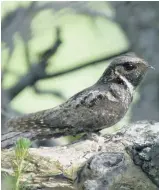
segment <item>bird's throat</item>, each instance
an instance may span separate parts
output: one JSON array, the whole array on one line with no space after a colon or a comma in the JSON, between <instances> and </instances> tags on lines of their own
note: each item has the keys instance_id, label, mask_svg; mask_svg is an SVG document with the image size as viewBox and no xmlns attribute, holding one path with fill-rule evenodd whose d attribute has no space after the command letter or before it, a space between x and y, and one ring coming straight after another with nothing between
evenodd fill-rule
<instances>
[{"instance_id":1,"label":"bird's throat","mask_svg":"<svg viewBox=\"0 0 159 190\"><path fill-rule=\"evenodd\" d=\"M117 77L117 81L121 84L122 84L127 87L131 94L133 94L134 90L134 88L133 83L132 85L130 81L129 83L129 80L124 76L123 76L117 72L116 71Z\"/></svg>"}]
</instances>

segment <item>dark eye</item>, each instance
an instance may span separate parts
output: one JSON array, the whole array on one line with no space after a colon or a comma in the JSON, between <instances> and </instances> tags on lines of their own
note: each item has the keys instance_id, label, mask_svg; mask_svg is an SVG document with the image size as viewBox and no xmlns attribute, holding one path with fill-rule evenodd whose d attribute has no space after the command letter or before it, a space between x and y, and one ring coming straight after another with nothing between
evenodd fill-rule
<instances>
[{"instance_id":1,"label":"dark eye","mask_svg":"<svg viewBox=\"0 0 159 190\"><path fill-rule=\"evenodd\" d=\"M136 69L136 65L135 65L127 62L123 64L124 69L128 71L130 71L134 69Z\"/></svg>"}]
</instances>

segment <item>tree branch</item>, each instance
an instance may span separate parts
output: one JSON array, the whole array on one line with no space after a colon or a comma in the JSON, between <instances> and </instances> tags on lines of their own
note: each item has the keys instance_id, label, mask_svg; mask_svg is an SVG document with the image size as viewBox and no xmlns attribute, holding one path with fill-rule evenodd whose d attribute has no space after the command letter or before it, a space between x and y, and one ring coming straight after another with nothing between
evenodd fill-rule
<instances>
[{"instance_id":1,"label":"tree branch","mask_svg":"<svg viewBox=\"0 0 159 190\"><path fill-rule=\"evenodd\" d=\"M30 68L30 69L27 74L21 77L15 85L5 91L9 94L9 97L10 101L25 88L28 86L31 86L35 84L38 80L42 78L42 76L45 76L45 70L47 66L49 58L56 53L58 49L61 44L60 35L60 31L57 27L57 38L55 44L41 55L40 58L41 58L40 62L36 64L32 64Z\"/></svg>"},{"instance_id":2,"label":"tree branch","mask_svg":"<svg viewBox=\"0 0 159 190\"><path fill-rule=\"evenodd\" d=\"M76 67L70 68L72 69L67 69L63 71L55 73L49 74L48 74L42 78L51 78L67 74L71 72L72 72L82 69L86 67L92 66L98 64L100 64L102 62L107 61L114 58L114 57L122 55L126 53L129 53L131 51L130 47L129 49L121 51L122 52L115 53L111 55L104 57L91 61L89 61L84 64L82 64Z\"/></svg>"},{"instance_id":3,"label":"tree branch","mask_svg":"<svg viewBox=\"0 0 159 190\"><path fill-rule=\"evenodd\" d=\"M7 91L10 96L10 100L11 100L27 86L31 86L35 84L38 80L43 79L52 78L70 73L84 68L90 66L94 65L99 64L104 61L107 61L117 56L130 52L131 50L130 48L114 54L101 58L91 61L89 61L76 67L55 73L50 74L46 74L44 70L46 68L47 62L50 56L50 52L54 52L55 54L55 50L57 50L61 42L57 40L54 47L51 49L46 51L42 60L39 64L34 64L26 75L19 79L18 83L9 89Z\"/></svg>"}]
</instances>

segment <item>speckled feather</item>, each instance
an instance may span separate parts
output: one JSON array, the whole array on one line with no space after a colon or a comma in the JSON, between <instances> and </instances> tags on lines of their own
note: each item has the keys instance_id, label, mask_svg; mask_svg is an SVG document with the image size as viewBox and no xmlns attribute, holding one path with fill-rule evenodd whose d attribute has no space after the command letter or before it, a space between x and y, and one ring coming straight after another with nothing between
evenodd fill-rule
<instances>
[{"instance_id":1,"label":"speckled feather","mask_svg":"<svg viewBox=\"0 0 159 190\"><path fill-rule=\"evenodd\" d=\"M40 134L47 131L49 133L54 137L54 134L69 135L67 134L74 135L80 132L98 131L104 128L109 127L113 125L123 118L128 109L133 97L133 91L138 85L142 79L147 70L148 66L146 62L139 58L133 55L125 55L115 59L106 70L103 74L101 78L92 86L78 93L69 99L61 105L54 108L30 114L15 118L9 120L6 124L10 129L10 131L33 131L38 130ZM130 62L130 63L138 66L135 72L127 72L122 68L125 63Z\"/></svg>"}]
</instances>

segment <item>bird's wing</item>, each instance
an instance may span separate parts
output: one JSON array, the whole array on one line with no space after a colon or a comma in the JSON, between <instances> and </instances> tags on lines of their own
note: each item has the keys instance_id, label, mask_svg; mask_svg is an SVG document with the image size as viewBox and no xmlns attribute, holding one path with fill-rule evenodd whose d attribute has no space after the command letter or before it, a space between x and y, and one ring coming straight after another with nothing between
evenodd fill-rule
<instances>
[{"instance_id":1,"label":"bird's wing","mask_svg":"<svg viewBox=\"0 0 159 190\"><path fill-rule=\"evenodd\" d=\"M94 86L95 87L91 87L84 90L76 94L67 101L66 106L70 107L70 106L75 108L84 107L90 107L88 108L95 106L97 102L102 101L100 100L107 98L105 97L109 98L108 95L109 97L108 87L106 86L102 87L98 87Z\"/></svg>"}]
</instances>

